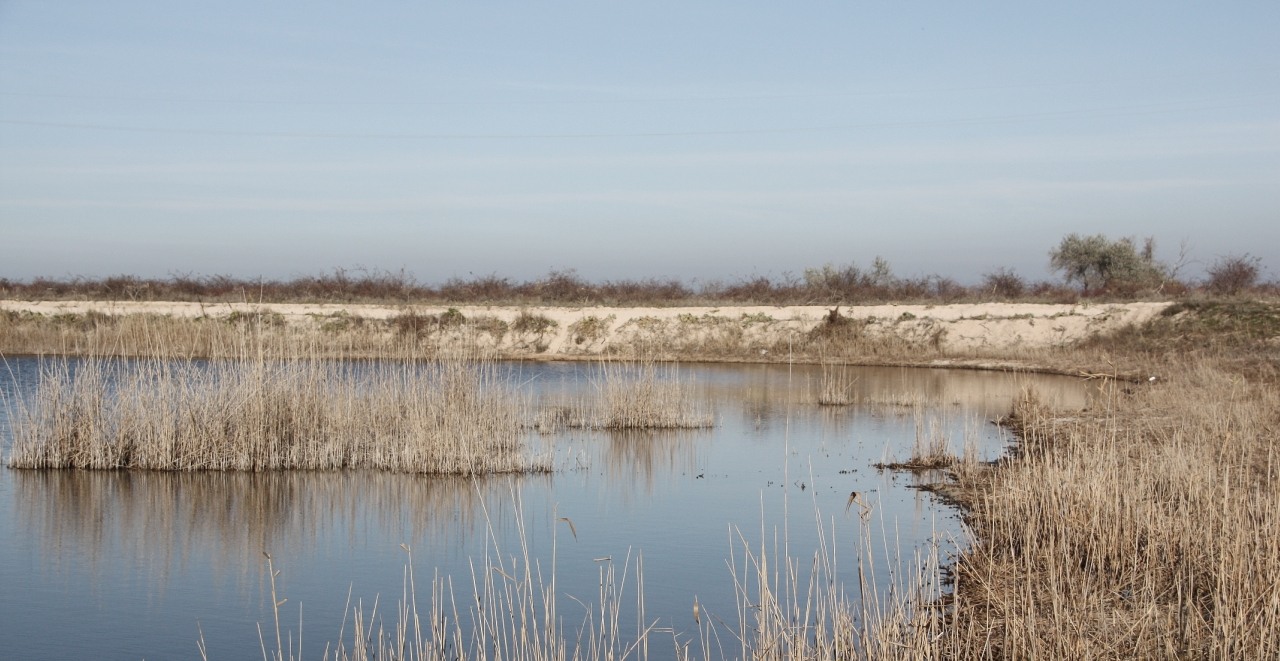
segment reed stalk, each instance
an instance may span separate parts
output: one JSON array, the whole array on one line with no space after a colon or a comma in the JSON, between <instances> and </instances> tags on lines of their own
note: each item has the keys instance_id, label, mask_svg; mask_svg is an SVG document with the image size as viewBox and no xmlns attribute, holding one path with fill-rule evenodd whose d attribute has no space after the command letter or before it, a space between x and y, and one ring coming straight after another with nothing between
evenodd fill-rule
<instances>
[{"instance_id":1,"label":"reed stalk","mask_svg":"<svg viewBox=\"0 0 1280 661\"><path fill-rule=\"evenodd\" d=\"M301 354L274 359L262 351L232 360L123 361L105 358L57 359L46 363L34 402L20 404L12 417L14 440L8 466L26 469L61 468L173 470L313 470L368 468L406 472L467 475L550 470L550 457L530 455L527 446L528 399L505 384L492 361L466 356L420 363L378 363L322 360Z\"/></svg>"},{"instance_id":2,"label":"reed stalk","mask_svg":"<svg viewBox=\"0 0 1280 661\"><path fill-rule=\"evenodd\" d=\"M635 362L615 361L602 362L596 377L592 379L593 392L590 398L567 405L546 407L540 413L535 425L541 430L550 433L562 428L579 428L617 431L651 429L696 429L712 427L715 423L715 415L697 396L693 382L682 378L677 366L663 366L650 359Z\"/></svg>"}]
</instances>

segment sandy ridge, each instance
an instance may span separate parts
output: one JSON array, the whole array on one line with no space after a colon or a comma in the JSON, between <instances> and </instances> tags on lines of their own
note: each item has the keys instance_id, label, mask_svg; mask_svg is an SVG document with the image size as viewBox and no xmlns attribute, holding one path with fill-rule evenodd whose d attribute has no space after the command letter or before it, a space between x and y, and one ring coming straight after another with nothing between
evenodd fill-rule
<instances>
[{"instance_id":1,"label":"sandy ridge","mask_svg":"<svg viewBox=\"0 0 1280 661\"><path fill-rule=\"evenodd\" d=\"M2 300L0 309L46 315L81 314L92 311L113 315L145 314L189 318L269 312L279 315L286 324L318 325L343 315L385 320L409 312L434 316L453 308L469 319L489 317L511 323L522 313L545 316L556 324L540 335L538 352L547 357L601 353L612 343L633 341L647 335L704 333L729 328L743 338L759 342L785 340L788 334L806 332L822 322L834 306L609 307L419 306L412 305L285 304L99 301L30 301ZM935 305L882 305L839 307L840 315L868 321L868 332L892 334L908 339L935 338L942 351L1001 350L1069 345L1092 336L1146 321L1171 304L1163 302L1069 305L1002 303Z\"/></svg>"}]
</instances>

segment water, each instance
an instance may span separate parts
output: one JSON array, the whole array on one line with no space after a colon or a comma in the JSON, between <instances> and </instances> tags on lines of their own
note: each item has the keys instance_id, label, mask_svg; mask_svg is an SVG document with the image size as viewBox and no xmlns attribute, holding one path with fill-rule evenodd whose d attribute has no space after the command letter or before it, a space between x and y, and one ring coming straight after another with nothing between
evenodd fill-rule
<instances>
[{"instance_id":1,"label":"water","mask_svg":"<svg viewBox=\"0 0 1280 661\"><path fill-rule=\"evenodd\" d=\"M918 429L942 429L957 451L967 435L987 459L1000 456L1008 438L988 420L1008 412L1012 398L1026 385L1067 407L1083 406L1088 393L1077 380L977 372L872 368L853 370L856 406L823 408L815 404L820 371L809 367L686 365L679 372L716 411L717 427L704 431L626 434L579 431L530 436L535 447L554 449L558 469L555 474L470 480L367 472L158 474L152 472L0 471L0 647L8 658L197 658L202 637L211 659L259 658L259 623L274 648L274 623L265 551L273 557L284 628L296 641L301 616L303 657L316 658L338 637L345 612L358 601L393 622L411 549L421 613L434 576L450 577L460 610L471 606L472 563L523 556L522 543L547 580L554 572L565 629L573 632L599 597L600 572L612 566L625 580L627 615L636 597L635 570L641 567L646 617L664 631L650 648L654 658L671 657L671 642L696 640L692 601L719 626L733 628L737 620L732 563L742 572L743 540L754 551L787 552L806 568L819 544L820 525L849 585L855 557L870 553L883 587L916 569L917 553L952 552L966 535L955 513L912 485L931 478L875 470L874 462L908 458ZM508 375L539 402L571 399L591 389L594 366L585 364L512 364ZM0 380L10 401L31 392L37 379L37 359L8 359L12 378ZM855 489L872 508L865 520L847 498Z\"/></svg>"}]
</instances>

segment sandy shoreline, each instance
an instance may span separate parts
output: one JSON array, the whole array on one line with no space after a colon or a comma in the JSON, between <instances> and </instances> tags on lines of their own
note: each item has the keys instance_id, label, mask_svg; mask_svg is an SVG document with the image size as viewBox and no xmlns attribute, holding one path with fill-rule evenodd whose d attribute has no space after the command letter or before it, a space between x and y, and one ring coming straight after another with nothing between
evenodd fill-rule
<instances>
[{"instance_id":1,"label":"sandy shoreline","mask_svg":"<svg viewBox=\"0 0 1280 661\"><path fill-rule=\"evenodd\" d=\"M614 344L676 334L684 336L731 331L746 341L761 343L785 342L789 335L807 332L824 321L833 306L613 307L419 306L410 305L284 304L98 301L28 301L2 300L0 309L49 316L95 312L116 316L146 314L178 318L225 317L269 312L290 326L316 326L344 316L383 321L411 312L421 315L438 315L452 309L469 319L494 318L510 324L522 314L539 315L555 323L539 335L537 352L546 358L599 354ZM922 337L935 338L937 348L946 352L1025 349L1070 345L1096 334L1104 334L1151 319L1171 303L1135 302L1071 305L999 303L937 305L882 305L839 307L840 315L865 322L867 332L918 341Z\"/></svg>"}]
</instances>

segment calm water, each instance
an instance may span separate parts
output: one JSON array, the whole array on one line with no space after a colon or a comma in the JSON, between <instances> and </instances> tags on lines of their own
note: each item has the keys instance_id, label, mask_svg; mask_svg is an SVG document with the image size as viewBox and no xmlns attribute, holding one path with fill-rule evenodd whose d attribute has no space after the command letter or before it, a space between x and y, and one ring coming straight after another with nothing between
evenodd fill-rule
<instances>
[{"instance_id":1,"label":"calm water","mask_svg":"<svg viewBox=\"0 0 1280 661\"><path fill-rule=\"evenodd\" d=\"M1007 439L989 420L1006 412L1019 389L1027 385L1066 406L1083 407L1088 393L1078 380L977 372L870 368L854 370L858 405L837 408L816 406L817 368L777 366L682 366L679 372L716 411L717 427L698 432L614 434L576 431L552 436L530 435L534 447L554 447L559 470L550 476L459 479L362 472L263 474L180 474L0 470L0 646L7 658L198 658L201 634L213 659L261 658L257 625L273 626L264 550L274 557L285 625L296 634L301 607L303 656L317 658L338 636L349 595L393 620L411 547L421 610L433 576L452 577L460 610L470 605L471 562L521 554L518 529L547 577L554 569L565 627L574 630L598 595L601 568L627 569L626 603L635 602L634 570L642 560L646 617L667 630L650 649L655 657L668 657L671 640L696 641L691 605L696 598L713 618L737 622L731 559L742 565L741 539L771 552L785 540L790 554L806 567L819 545L817 521L821 520L848 584L858 554L872 554L883 586L915 568L916 554L938 547L945 556L965 535L954 513L913 487L916 476L877 472L872 463L909 456L918 430L941 429L957 448L970 436L987 459L1001 455ZM590 388L590 364L512 364L511 376L537 400L556 401ZM8 359L12 377L0 380L9 400L31 391L37 378L36 359ZM866 523L845 507L850 490L862 491L873 510Z\"/></svg>"}]
</instances>

